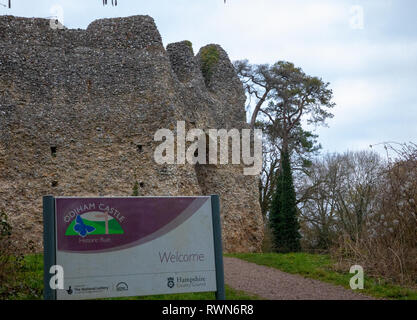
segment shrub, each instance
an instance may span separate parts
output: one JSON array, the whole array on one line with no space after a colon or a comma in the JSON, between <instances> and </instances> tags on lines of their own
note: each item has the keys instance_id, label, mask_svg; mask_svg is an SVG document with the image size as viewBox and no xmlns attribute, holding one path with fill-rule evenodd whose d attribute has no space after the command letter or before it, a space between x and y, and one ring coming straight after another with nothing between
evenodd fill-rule
<instances>
[{"instance_id":1,"label":"shrub","mask_svg":"<svg viewBox=\"0 0 417 320\"><path fill-rule=\"evenodd\" d=\"M219 52L216 46L214 45L210 45L203 48L202 47L201 54L201 70L206 83L206 85L208 85L211 79L213 73L213 69L216 64L218 63L220 56Z\"/></svg>"},{"instance_id":2,"label":"shrub","mask_svg":"<svg viewBox=\"0 0 417 320\"><path fill-rule=\"evenodd\" d=\"M388 166L381 178L377 198L379 204L374 214L368 217L364 226L362 235L358 240L353 240L346 235L342 236L337 246L332 252L341 264L361 264L368 275L384 278L391 281L413 286L417 285L417 161L417 144L403 145L401 149L395 150L399 156L394 160L388 158Z\"/></svg>"},{"instance_id":3,"label":"shrub","mask_svg":"<svg viewBox=\"0 0 417 320\"><path fill-rule=\"evenodd\" d=\"M10 253L13 243L12 244L11 236L12 226L9 224L7 215L3 212L0 212L0 283L4 283L8 273L10 271L9 269L10 259L11 261Z\"/></svg>"},{"instance_id":4,"label":"shrub","mask_svg":"<svg viewBox=\"0 0 417 320\"><path fill-rule=\"evenodd\" d=\"M0 212L0 299L14 298L24 291L33 291L32 289L23 284L19 283L18 277L24 270L24 257L23 253L19 252L19 247L13 239L12 234L13 229L8 220L7 216L4 212ZM28 248L33 252L33 243L29 241Z\"/></svg>"},{"instance_id":5,"label":"shrub","mask_svg":"<svg viewBox=\"0 0 417 320\"><path fill-rule=\"evenodd\" d=\"M187 40L185 40L184 43L190 48L194 55L193 49L193 45L191 41Z\"/></svg>"},{"instance_id":6,"label":"shrub","mask_svg":"<svg viewBox=\"0 0 417 320\"><path fill-rule=\"evenodd\" d=\"M132 190L132 196L136 197L139 196L139 185L138 181L135 181L135 183Z\"/></svg>"}]
</instances>

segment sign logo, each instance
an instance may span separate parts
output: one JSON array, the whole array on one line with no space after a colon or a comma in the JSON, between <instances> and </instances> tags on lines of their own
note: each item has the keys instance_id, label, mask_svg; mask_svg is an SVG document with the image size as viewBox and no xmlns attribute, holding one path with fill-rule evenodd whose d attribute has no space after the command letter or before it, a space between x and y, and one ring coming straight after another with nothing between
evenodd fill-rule
<instances>
[{"instance_id":1,"label":"sign logo","mask_svg":"<svg viewBox=\"0 0 417 320\"><path fill-rule=\"evenodd\" d=\"M71 287L70 285L68 290L66 290L69 295L70 295L74 292L73 291Z\"/></svg>"},{"instance_id":2,"label":"sign logo","mask_svg":"<svg viewBox=\"0 0 417 320\"><path fill-rule=\"evenodd\" d=\"M122 228L120 224L116 219L105 212L91 211L81 215L77 215L76 218L68 227L65 234L67 236L74 236L78 235L84 238L88 235L101 235L120 234L124 234L124 230Z\"/></svg>"},{"instance_id":3,"label":"sign logo","mask_svg":"<svg viewBox=\"0 0 417 320\"><path fill-rule=\"evenodd\" d=\"M167 279L168 283L167 281L167 286L172 289L175 285L174 280L174 278L172 277L170 277Z\"/></svg>"},{"instance_id":4,"label":"sign logo","mask_svg":"<svg viewBox=\"0 0 417 320\"><path fill-rule=\"evenodd\" d=\"M119 282L116 286L116 291L128 291L128 287L127 283L123 282Z\"/></svg>"},{"instance_id":5,"label":"sign logo","mask_svg":"<svg viewBox=\"0 0 417 320\"><path fill-rule=\"evenodd\" d=\"M95 228L89 225L86 225L81 217L81 216L78 215L76 218L76 223L74 227L73 226L74 231L78 233L81 237L85 237L88 233L91 233L95 231Z\"/></svg>"}]
</instances>

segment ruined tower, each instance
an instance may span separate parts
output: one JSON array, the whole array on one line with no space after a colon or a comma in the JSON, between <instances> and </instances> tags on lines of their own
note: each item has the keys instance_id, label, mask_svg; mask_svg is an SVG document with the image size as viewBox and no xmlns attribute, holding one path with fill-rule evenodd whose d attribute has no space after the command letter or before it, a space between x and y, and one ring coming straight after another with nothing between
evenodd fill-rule
<instances>
[{"instance_id":1,"label":"ruined tower","mask_svg":"<svg viewBox=\"0 0 417 320\"><path fill-rule=\"evenodd\" d=\"M153 140L154 133L161 128L174 130L178 121L185 121L187 128L246 129L244 90L225 51L219 45L204 46L196 56L188 41L171 44L164 48L161 37L152 18L148 16L95 20L86 30L51 29L49 20L0 16L0 210L7 213L17 234L23 239L34 241L39 250L42 245L42 196L47 194L73 196L130 196L135 184L140 196L157 195L207 195L218 192L221 199L223 241L225 252L260 251L263 234L263 224L258 199L257 177L244 175L241 165L157 165L152 155L158 143ZM206 54L215 54L207 66Z\"/></svg>"}]
</instances>

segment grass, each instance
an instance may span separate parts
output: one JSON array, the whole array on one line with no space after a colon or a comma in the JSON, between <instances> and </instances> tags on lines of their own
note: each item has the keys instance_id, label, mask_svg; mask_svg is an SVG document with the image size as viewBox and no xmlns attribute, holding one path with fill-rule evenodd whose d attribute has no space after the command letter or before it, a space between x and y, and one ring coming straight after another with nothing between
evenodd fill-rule
<instances>
[{"instance_id":1,"label":"grass","mask_svg":"<svg viewBox=\"0 0 417 320\"><path fill-rule=\"evenodd\" d=\"M288 273L301 275L307 278L310 278L337 285L350 289L349 283L350 279L353 275L348 270L344 273L334 270L334 263L328 255L311 254L303 253L290 253L286 254L270 253L255 254L245 253L240 254L229 254L225 256L238 258L261 265L272 267ZM398 285L391 284L381 279L372 278L366 276L366 271L365 269L364 289L359 291L364 294L379 298L405 300L417 300L417 290L409 288L405 288Z\"/></svg>"},{"instance_id":2,"label":"grass","mask_svg":"<svg viewBox=\"0 0 417 320\"><path fill-rule=\"evenodd\" d=\"M8 270L3 270L3 272L9 275L5 281L3 280L0 286L0 299L14 299L18 300L25 299L41 299L43 288L43 280L42 276L43 272L43 259L42 255L30 255L28 256L24 256L23 259L17 259L13 257L10 257L10 264Z\"/></svg>"},{"instance_id":3,"label":"grass","mask_svg":"<svg viewBox=\"0 0 417 320\"><path fill-rule=\"evenodd\" d=\"M43 299L43 254L34 254L25 256L22 264L18 271L14 273L15 278L12 284L6 287L4 285L0 286L0 299L3 298L17 300L36 300ZM110 300L214 300L216 295L212 292L207 292L205 293L191 293L179 294L161 295L136 297L118 298L113 298ZM226 286L226 298L229 300L257 300L260 298L242 291L238 291Z\"/></svg>"},{"instance_id":4,"label":"grass","mask_svg":"<svg viewBox=\"0 0 417 320\"><path fill-rule=\"evenodd\" d=\"M215 300L215 294L211 292L204 292L200 293L195 293L175 294L165 295L143 296L137 297L117 298L113 298L108 300ZM227 300L260 300L260 298L254 295L249 294L245 292L232 289L226 285L226 296Z\"/></svg>"},{"instance_id":5,"label":"grass","mask_svg":"<svg viewBox=\"0 0 417 320\"><path fill-rule=\"evenodd\" d=\"M276 253L265 253L263 254L228 254L227 256L239 258L250 262L275 268L285 272L301 275L305 277L319 280L329 283L342 286L350 290L349 281L352 276L348 270L344 273L337 271L333 268L334 263L328 255L324 255L301 253L278 254ZM3 285L0 286L0 298L23 300L34 299L32 300L42 299L43 283L43 256L40 254L25 256L20 268L14 273L15 277L13 284L6 287ZM406 300L417 300L417 290L403 287L388 283L380 279L366 277L366 269L365 271L365 286L364 290L360 290L361 293L380 298ZM120 298L112 298L116 300L212 300L216 298L213 292L208 293L194 293L148 296ZM261 298L245 292L234 290L226 285L226 296L228 300L256 300Z\"/></svg>"}]
</instances>

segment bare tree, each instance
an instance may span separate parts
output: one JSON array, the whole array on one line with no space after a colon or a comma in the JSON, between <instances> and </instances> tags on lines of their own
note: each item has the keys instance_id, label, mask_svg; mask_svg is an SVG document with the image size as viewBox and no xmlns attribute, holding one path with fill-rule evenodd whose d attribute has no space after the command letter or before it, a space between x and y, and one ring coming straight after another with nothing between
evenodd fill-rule
<instances>
[{"instance_id":1,"label":"bare tree","mask_svg":"<svg viewBox=\"0 0 417 320\"><path fill-rule=\"evenodd\" d=\"M336 192L336 208L339 222L343 228L344 232L348 234L353 241L360 239L368 217L376 212L377 206L376 196L379 186L380 178L383 168L383 163L381 158L377 153L369 151L360 151L358 152L348 152L341 156L339 160L341 164L341 174Z\"/></svg>"},{"instance_id":2,"label":"bare tree","mask_svg":"<svg viewBox=\"0 0 417 320\"><path fill-rule=\"evenodd\" d=\"M378 208L378 200L377 193L381 183L381 173L384 167L383 162L378 154L370 151L359 151L357 152L347 152L343 154L328 154L314 163L303 181L304 186L300 191L303 195L299 202L304 231L308 233L311 243L322 249L328 249L340 234L346 234L353 242L361 238L369 217L375 214Z\"/></svg>"},{"instance_id":3,"label":"bare tree","mask_svg":"<svg viewBox=\"0 0 417 320\"><path fill-rule=\"evenodd\" d=\"M417 190L417 144L403 144L398 147L391 144L384 144L387 151L387 163L377 176L378 184L376 190L372 187L372 192L365 193L367 183L361 185L360 191L365 196L375 192L376 196L368 207L366 219L366 223L362 225L360 238L353 239L349 236L340 239L332 252L337 261L341 261L341 267L349 266L353 263L362 265L369 274L404 284L416 285L417 277ZM370 182L376 178L368 173L363 173L360 180ZM390 157L391 151L395 154L395 158ZM357 201L365 204L366 200ZM361 199L359 196L354 199Z\"/></svg>"},{"instance_id":4,"label":"bare tree","mask_svg":"<svg viewBox=\"0 0 417 320\"><path fill-rule=\"evenodd\" d=\"M337 236L338 228L336 214L336 192L338 184L338 179L341 174L340 166L338 161L336 161L338 155L328 154L321 159L314 162L306 176L301 180L302 184L299 191L302 195L299 201L300 214L302 229L305 237L304 242L308 244L308 247L316 249L328 250Z\"/></svg>"}]
</instances>

